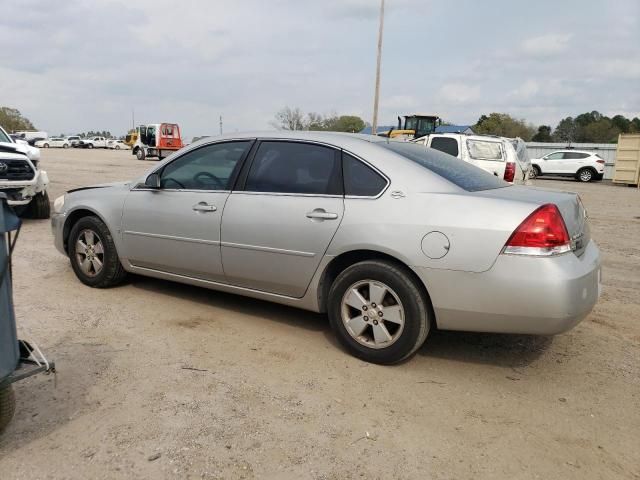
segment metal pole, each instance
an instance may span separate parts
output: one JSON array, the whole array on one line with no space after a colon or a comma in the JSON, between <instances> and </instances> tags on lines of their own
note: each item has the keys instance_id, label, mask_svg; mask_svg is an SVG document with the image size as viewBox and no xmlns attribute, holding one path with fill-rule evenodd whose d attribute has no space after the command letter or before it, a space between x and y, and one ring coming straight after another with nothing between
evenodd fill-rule
<instances>
[{"instance_id":1,"label":"metal pole","mask_svg":"<svg viewBox=\"0 0 640 480\"><path fill-rule=\"evenodd\" d=\"M224 134L223 133L223 126L222 115L220 115L219 120L220 131L220 135Z\"/></svg>"},{"instance_id":2,"label":"metal pole","mask_svg":"<svg viewBox=\"0 0 640 480\"><path fill-rule=\"evenodd\" d=\"M372 129L372 134L377 135L378 113L379 98L380 78L381 59L383 36L384 14L384 0L381 0L380 13L380 19L378 36L377 53L376 78L375 85L375 90L373 114Z\"/></svg>"}]
</instances>

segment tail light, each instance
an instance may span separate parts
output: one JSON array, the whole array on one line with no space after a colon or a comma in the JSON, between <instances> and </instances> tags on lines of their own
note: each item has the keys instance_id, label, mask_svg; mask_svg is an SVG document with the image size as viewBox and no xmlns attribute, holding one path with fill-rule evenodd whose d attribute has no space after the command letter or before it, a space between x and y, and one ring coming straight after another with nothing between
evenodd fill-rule
<instances>
[{"instance_id":1,"label":"tail light","mask_svg":"<svg viewBox=\"0 0 640 480\"><path fill-rule=\"evenodd\" d=\"M596 163L601 164L605 164L605 160L596 160Z\"/></svg>"},{"instance_id":2,"label":"tail light","mask_svg":"<svg viewBox=\"0 0 640 480\"><path fill-rule=\"evenodd\" d=\"M564 221L556 205L552 204L545 204L537 209L524 220L512 234L505 246L503 253L512 254L547 256L555 255L571 251L571 241Z\"/></svg>"},{"instance_id":3,"label":"tail light","mask_svg":"<svg viewBox=\"0 0 640 480\"><path fill-rule=\"evenodd\" d=\"M516 171L516 167L515 162L508 162L505 169L504 176L504 180L510 183L513 183L515 176Z\"/></svg>"}]
</instances>

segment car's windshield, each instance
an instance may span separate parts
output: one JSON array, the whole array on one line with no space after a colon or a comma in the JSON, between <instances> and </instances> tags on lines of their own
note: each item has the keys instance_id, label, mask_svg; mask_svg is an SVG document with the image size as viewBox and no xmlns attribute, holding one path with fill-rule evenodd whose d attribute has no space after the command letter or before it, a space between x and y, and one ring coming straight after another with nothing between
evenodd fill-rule
<instances>
[{"instance_id":1,"label":"car's windshield","mask_svg":"<svg viewBox=\"0 0 640 480\"><path fill-rule=\"evenodd\" d=\"M497 177L477 167L457 158L433 149L429 149L417 144L405 142L380 142L379 145L400 155L416 163L465 190L470 192L508 187L508 183Z\"/></svg>"},{"instance_id":2,"label":"car's windshield","mask_svg":"<svg viewBox=\"0 0 640 480\"><path fill-rule=\"evenodd\" d=\"M0 142L4 142L13 143L9 136L5 133L3 129L0 128Z\"/></svg>"}]
</instances>

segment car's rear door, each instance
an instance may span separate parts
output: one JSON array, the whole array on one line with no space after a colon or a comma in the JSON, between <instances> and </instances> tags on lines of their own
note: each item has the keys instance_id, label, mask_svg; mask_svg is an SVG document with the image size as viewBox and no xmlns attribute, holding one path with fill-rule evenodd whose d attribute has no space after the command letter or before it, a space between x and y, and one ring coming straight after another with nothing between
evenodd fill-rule
<instances>
[{"instance_id":1,"label":"car's rear door","mask_svg":"<svg viewBox=\"0 0 640 480\"><path fill-rule=\"evenodd\" d=\"M253 160L245 167L238 186L228 198L222 218L222 261L228 284L294 297L303 296L322 258L342 219L344 207L340 151L321 144L300 141L264 140L257 146Z\"/></svg>"},{"instance_id":2,"label":"car's rear door","mask_svg":"<svg viewBox=\"0 0 640 480\"><path fill-rule=\"evenodd\" d=\"M213 143L187 152L162 167L159 172L161 189L148 189L144 185L133 188L127 197L123 210L122 231L124 250L121 254L134 266L158 271L220 282L224 282L224 273L222 268L220 252L220 227L222 213L230 191L230 187L253 140Z\"/></svg>"}]
</instances>

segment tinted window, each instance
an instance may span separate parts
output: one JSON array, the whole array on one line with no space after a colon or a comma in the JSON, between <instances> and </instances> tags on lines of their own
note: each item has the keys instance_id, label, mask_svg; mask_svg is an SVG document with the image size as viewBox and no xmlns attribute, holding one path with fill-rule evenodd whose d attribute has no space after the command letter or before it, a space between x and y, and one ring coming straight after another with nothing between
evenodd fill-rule
<instances>
[{"instance_id":1,"label":"tinted window","mask_svg":"<svg viewBox=\"0 0 640 480\"><path fill-rule=\"evenodd\" d=\"M251 141L239 141L214 144L205 146L189 152L168 164L163 170L161 176L161 188L174 189L207 190L226 190L230 188L229 181L236 166L250 145Z\"/></svg>"},{"instance_id":2,"label":"tinted window","mask_svg":"<svg viewBox=\"0 0 640 480\"><path fill-rule=\"evenodd\" d=\"M339 157L336 150L318 145L296 142L262 142L257 151L247 178L245 190L257 192L291 193L306 194L342 194Z\"/></svg>"},{"instance_id":3,"label":"tinted window","mask_svg":"<svg viewBox=\"0 0 640 480\"><path fill-rule=\"evenodd\" d=\"M503 161L502 149L500 143L487 141L467 139L467 145L470 157L477 160Z\"/></svg>"},{"instance_id":4,"label":"tinted window","mask_svg":"<svg viewBox=\"0 0 640 480\"><path fill-rule=\"evenodd\" d=\"M422 146L410 143L400 142L381 142L376 144L397 153L410 160L415 162L466 191L476 191L507 187L511 186L499 178L462 160L431 149L427 149Z\"/></svg>"},{"instance_id":5,"label":"tinted window","mask_svg":"<svg viewBox=\"0 0 640 480\"><path fill-rule=\"evenodd\" d=\"M458 142L455 138L443 137L436 137L432 139L430 147L456 157L457 157L459 153Z\"/></svg>"},{"instance_id":6,"label":"tinted window","mask_svg":"<svg viewBox=\"0 0 640 480\"><path fill-rule=\"evenodd\" d=\"M375 197L384 189L387 183L386 179L380 175L367 165L348 154L343 153L343 167L345 195Z\"/></svg>"},{"instance_id":7,"label":"tinted window","mask_svg":"<svg viewBox=\"0 0 640 480\"><path fill-rule=\"evenodd\" d=\"M561 152L555 152L557 153L553 153L545 157L548 160L558 160L563 158L563 153Z\"/></svg>"}]
</instances>

